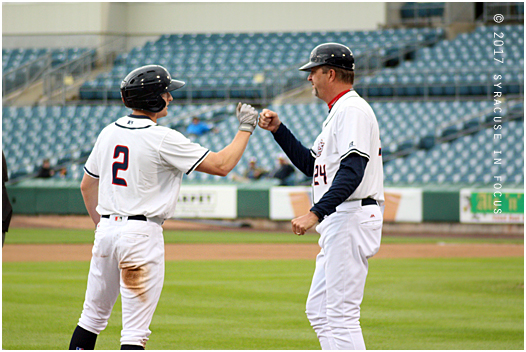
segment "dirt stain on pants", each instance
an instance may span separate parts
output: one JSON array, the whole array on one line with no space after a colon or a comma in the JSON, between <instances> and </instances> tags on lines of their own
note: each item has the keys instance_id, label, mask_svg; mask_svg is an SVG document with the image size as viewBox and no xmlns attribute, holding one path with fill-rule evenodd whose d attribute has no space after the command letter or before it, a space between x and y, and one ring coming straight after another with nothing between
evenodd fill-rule
<instances>
[{"instance_id":1,"label":"dirt stain on pants","mask_svg":"<svg viewBox=\"0 0 526 352\"><path fill-rule=\"evenodd\" d=\"M118 265L121 270L121 275L124 286L130 290L138 297L144 302L146 301L146 284L148 277L148 272L146 264L135 264L122 262Z\"/></svg>"}]
</instances>

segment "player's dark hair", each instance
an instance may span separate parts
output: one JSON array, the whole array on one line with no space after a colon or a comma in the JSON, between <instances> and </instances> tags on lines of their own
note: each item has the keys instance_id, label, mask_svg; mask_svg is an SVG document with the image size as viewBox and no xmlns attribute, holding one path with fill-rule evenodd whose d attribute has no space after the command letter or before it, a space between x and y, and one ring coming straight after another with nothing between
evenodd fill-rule
<instances>
[{"instance_id":1,"label":"player's dark hair","mask_svg":"<svg viewBox=\"0 0 526 352\"><path fill-rule=\"evenodd\" d=\"M323 65L322 67L322 71L324 74L328 72L331 69L335 71L337 79L342 82L344 83L348 83L353 84L354 82L354 71L346 70L341 68L335 67L328 65Z\"/></svg>"}]
</instances>

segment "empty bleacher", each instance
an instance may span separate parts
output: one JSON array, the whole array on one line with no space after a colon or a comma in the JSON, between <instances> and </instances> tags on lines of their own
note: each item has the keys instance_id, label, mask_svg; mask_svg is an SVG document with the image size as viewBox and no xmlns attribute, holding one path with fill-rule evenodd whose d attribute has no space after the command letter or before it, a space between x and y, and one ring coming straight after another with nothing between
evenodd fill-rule
<instances>
[{"instance_id":1,"label":"empty bleacher","mask_svg":"<svg viewBox=\"0 0 526 352\"><path fill-rule=\"evenodd\" d=\"M409 60L394 68L385 68L376 75L365 77L357 83L356 87L362 94L370 97L415 96L483 96L491 93L495 80L492 75L498 74L503 76L501 80L503 88L498 90L505 94L523 94L524 76L524 25L506 25L504 26L480 26L474 32L461 34L452 40L444 40L431 47L420 48L416 51L414 60ZM498 52L503 50L503 54L494 54L494 50ZM501 38L493 34L498 33Z\"/></svg>"},{"instance_id":2,"label":"empty bleacher","mask_svg":"<svg viewBox=\"0 0 526 352\"><path fill-rule=\"evenodd\" d=\"M43 72L70 62L88 54L92 59L96 55L95 51L87 48L76 47L70 48L29 48L21 49L17 48L13 49L2 49L2 79L3 97L11 93L40 77Z\"/></svg>"},{"instance_id":3,"label":"empty bleacher","mask_svg":"<svg viewBox=\"0 0 526 352\"><path fill-rule=\"evenodd\" d=\"M86 82L80 90L81 98L89 100L106 99L119 99L119 84L126 74L138 67L148 64L159 64L164 66L176 77L187 81L187 88L173 93L175 99L215 99L238 98L264 99L275 95L305 82L305 74L297 70L300 64L307 60L313 47L324 42L341 42L350 46L360 66L360 57L365 57L369 60L387 57L407 48L434 42L443 37L444 33L443 29L394 29L374 31L338 32L299 32L196 34L164 35L154 42L149 42L118 57L111 72L102 74L93 81ZM361 62L361 66L370 66L372 62Z\"/></svg>"},{"instance_id":4,"label":"empty bleacher","mask_svg":"<svg viewBox=\"0 0 526 352\"><path fill-rule=\"evenodd\" d=\"M494 140L495 131L490 127L471 135L464 136L450 142L437 145L429 150L420 150L404 158L395 159L384 164L384 178L387 185L404 185L421 186L433 184L444 185L461 184L474 185L481 184L490 185L498 180L493 177L500 176L499 180L508 187L522 187L524 183L524 121L510 121L502 124L503 140ZM501 159L500 164L495 164L495 159ZM494 154L494 151L502 151L502 154Z\"/></svg>"},{"instance_id":5,"label":"empty bleacher","mask_svg":"<svg viewBox=\"0 0 526 352\"><path fill-rule=\"evenodd\" d=\"M26 48L2 49L2 71L5 73L11 70L22 66L27 63L38 59L42 59L46 56L50 56L52 65L54 67L59 65L67 61L71 61L79 57L90 50L87 48L74 47L72 48L58 48L54 49L48 48Z\"/></svg>"}]
</instances>

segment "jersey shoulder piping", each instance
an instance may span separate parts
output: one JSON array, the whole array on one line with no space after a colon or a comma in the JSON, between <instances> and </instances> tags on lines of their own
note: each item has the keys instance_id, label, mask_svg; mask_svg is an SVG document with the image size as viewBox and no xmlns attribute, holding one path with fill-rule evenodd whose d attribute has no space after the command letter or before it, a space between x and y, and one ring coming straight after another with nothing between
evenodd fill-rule
<instances>
[{"instance_id":1,"label":"jersey shoulder piping","mask_svg":"<svg viewBox=\"0 0 526 352\"><path fill-rule=\"evenodd\" d=\"M90 176L98 179L99 177L99 176L92 173L84 166L84 169L86 173L90 175Z\"/></svg>"},{"instance_id":2,"label":"jersey shoulder piping","mask_svg":"<svg viewBox=\"0 0 526 352\"><path fill-rule=\"evenodd\" d=\"M343 160L350 155L350 154L355 153L368 159L370 159L370 156L367 154L355 148L352 149L348 151L343 155L340 158L341 162Z\"/></svg>"},{"instance_id":3,"label":"jersey shoulder piping","mask_svg":"<svg viewBox=\"0 0 526 352\"><path fill-rule=\"evenodd\" d=\"M197 168L197 167L204 159L210 152L210 150L207 150L201 158L186 172L186 175L188 175Z\"/></svg>"}]
</instances>

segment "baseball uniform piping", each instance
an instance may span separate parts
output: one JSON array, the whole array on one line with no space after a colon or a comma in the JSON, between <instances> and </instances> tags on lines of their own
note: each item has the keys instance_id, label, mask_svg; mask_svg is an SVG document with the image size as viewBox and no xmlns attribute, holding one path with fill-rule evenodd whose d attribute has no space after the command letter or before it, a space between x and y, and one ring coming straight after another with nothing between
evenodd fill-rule
<instances>
[{"instance_id":1,"label":"baseball uniform piping","mask_svg":"<svg viewBox=\"0 0 526 352\"><path fill-rule=\"evenodd\" d=\"M204 159L210 152L210 150L206 150L208 151L194 164L186 174L187 175L189 175Z\"/></svg>"},{"instance_id":2,"label":"baseball uniform piping","mask_svg":"<svg viewBox=\"0 0 526 352\"><path fill-rule=\"evenodd\" d=\"M342 160L346 158L348 156L353 153L355 153L368 159L369 161L370 157L368 154L367 154L360 151L356 149L351 149L353 150L350 150L341 157L340 160Z\"/></svg>"},{"instance_id":3,"label":"baseball uniform piping","mask_svg":"<svg viewBox=\"0 0 526 352\"><path fill-rule=\"evenodd\" d=\"M85 172L92 177L97 178L98 180L99 176L92 173L88 170L86 169L88 168L84 167Z\"/></svg>"},{"instance_id":4,"label":"baseball uniform piping","mask_svg":"<svg viewBox=\"0 0 526 352\"><path fill-rule=\"evenodd\" d=\"M129 129L133 130L138 129L145 129L153 126L154 125L150 125L141 127L129 127L120 125L117 123L115 123L115 125L121 128Z\"/></svg>"}]
</instances>

